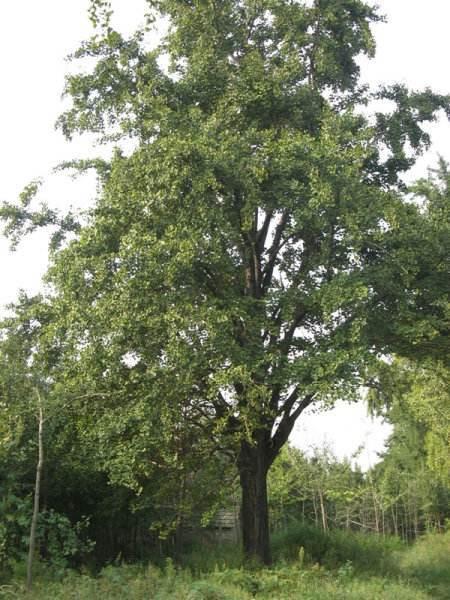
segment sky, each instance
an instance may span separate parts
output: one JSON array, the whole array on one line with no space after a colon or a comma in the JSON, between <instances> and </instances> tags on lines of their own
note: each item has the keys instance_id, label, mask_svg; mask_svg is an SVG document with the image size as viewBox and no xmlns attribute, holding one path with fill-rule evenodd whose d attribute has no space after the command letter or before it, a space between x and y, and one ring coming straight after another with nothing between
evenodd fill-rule
<instances>
[{"instance_id":1,"label":"sky","mask_svg":"<svg viewBox=\"0 0 450 600\"><path fill-rule=\"evenodd\" d=\"M69 65L64 58L92 33L87 14L89 0L17 0L13 2L0 2L0 72L2 92L0 96L0 201L14 201L26 183L38 177L43 177L42 199L64 210L70 207L87 207L95 195L95 182L89 177L74 181L66 176L53 174L52 170L59 162L92 154L92 139L83 139L68 143L54 127L55 120L65 107L61 95ZM447 65L450 54L450 37L447 32L450 19L450 1L441 0L381 0L377 3L388 22L376 25L377 55L374 61L361 60L362 79L374 86L384 83L402 82L414 89L429 87L440 93L450 92L450 70ZM340 457L350 457L362 444L366 445L357 460L364 469L374 464L390 429L387 425L368 418L364 403L350 404L340 401L335 409L321 414L303 414L292 436L293 443L305 449L326 444ZM14 253L10 253L8 242L0 236L0 308L13 301L21 288L35 294L41 287L41 278L47 266L47 235L40 231L24 241ZM430 128L433 148L418 162L412 178L426 176L427 168L435 165L438 153L450 161L450 126L443 120ZM122 31L129 32L142 20L144 0L112 0L116 13L115 21Z\"/></svg>"}]
</instances>

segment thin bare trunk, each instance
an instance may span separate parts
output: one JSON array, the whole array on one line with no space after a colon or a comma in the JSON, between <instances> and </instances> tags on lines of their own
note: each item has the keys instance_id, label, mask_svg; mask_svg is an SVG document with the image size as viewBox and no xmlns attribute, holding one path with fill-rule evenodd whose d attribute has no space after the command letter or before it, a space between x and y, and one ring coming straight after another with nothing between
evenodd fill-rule
<instances>
[{"instance_id":1,"label":"thin bare trunk","mask_svg":"<svg viewBox=\"0 0 450 600\"><path fill-rule=\"evenodd\" d=\"M186 478L184 474L182 476L179 492L178 507L176 519L175 542L175 551L178 558L181 556L183 544L183 532L184 510L185 491L186 483Z\"/></svg>"},{"instance_id":2,"label":"thin bare trunk","mask_svg":"<svg viewBox=\"0 0 450 600\"><path fill-rule=\"evenodd\" d=\"M328 530L327 521L327 517L325 505L324 500L323 493L321 489L319 489L318 492L319 496L321 513L323 530L326 531Z\"/></svg>"},{"instance_id":3,"label":"thin bare trunk","mask_svg":"<svg viewBox=\"0 0 450 600\"><path fill-rule=\"evenodd\" d=\"M397 508L397 503L391 507L393 521L394 531L394 532L397 537L399 532L398 529Z\"/></svg>"},{"instance_id":4,"label":"thin bare trunk","mask_svg":"<svg viewBox=\"0 0 450 600\"><path fill-rule=\"evenodd\" d=\"M27 578L26 585L27 591L30 591L32 586L32 569L35 547L37 522L39 514L39 504L41 480L44 457L43 438L43 426L44 422L42 405L40 397L38 392L38 401L39 405L38 410L38 461L36 471L36 475L34 499L34 504L31 524L27 568Z\"/></svg>"},{"instance_id":5,"label":"thin bare trunk","mask_svg":"<svg viewBox=\"0 0 450 600\"><path fill-rule=\"evenodd\" d=\"M313 507L315 519L315 524L317 528L318 525L318 513L316 499L316 494L314 490L312 499L313 501Z\"/></svg>"},{"instance_id":6,"label":"thin bare trunk","mask_svg":"<svg viewBox=\"0 0 450 600\"><path fill-rule=\"evenodd\" d=\"M372 489L372 496L374 512L375 522L375 529L378 534L380 532L379 519L379 515L377 501L376 495L374 489Z\"/></svg>"}]
</instances>

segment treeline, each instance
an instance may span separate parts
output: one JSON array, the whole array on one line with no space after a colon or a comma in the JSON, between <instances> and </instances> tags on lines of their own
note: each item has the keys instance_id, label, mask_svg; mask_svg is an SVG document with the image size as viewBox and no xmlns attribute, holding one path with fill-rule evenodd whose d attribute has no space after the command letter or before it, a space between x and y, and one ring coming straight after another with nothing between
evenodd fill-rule
<instances>
[{"instance_id":1,"label":"treeline","mask_svg":"<svg viewBox=\"0 0 450 600\"><path fill-rule=\"evenodd\" d=\"M296 448L290 447L282 454L270 479L270 501L274 529L285 529L292 521L301 520L311 522L325 531L336 528L397 535L409 542L425 531L443 531L449 514L449 490L426 467L420 454L402 441L397 447L392 446L382 462L365 474L348 461L340 461L327 450L318 450L309 458ZM396 455L413 450L413 459L403 466Z\"/></svg>"},{"instance_id":2,"label":"treeline","mask_svg":"<svg viewBox=\"0 0 450 600\"><path fill-rule=\"evenodd\" d=\"M369 405L372 411L383 415L394 427L380 461L365 474L349 461L339 461L330 451L317 449L310 458L290 446L275 464L271 479L271 502L274 527L283 528L291 520L301 518L312 522L325 530L334 527L374 532L385 535L393 533L408 542L426 531L443 531L450 514L450 451L449 442L450 404L448 370L440 363L428 363L422 367L399 359L390 365L381 362L369 396Z\"/></svg>"}]
</instances>

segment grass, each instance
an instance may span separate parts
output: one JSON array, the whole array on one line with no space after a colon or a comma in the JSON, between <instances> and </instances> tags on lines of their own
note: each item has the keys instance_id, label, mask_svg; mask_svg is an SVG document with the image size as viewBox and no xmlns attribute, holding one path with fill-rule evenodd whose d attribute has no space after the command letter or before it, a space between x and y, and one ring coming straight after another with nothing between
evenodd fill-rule
<instances>
[{"instance_id":1,"label":"grass","mask_svg":"<svg viewBox=\"0 0 450 600\"><path fill-rule=\"evenodd\" d=\"M109 566L103 569L97 577L70 571L62 573L58 581L54 574L41 568L29 598L35 600L88 600L92 599L169 600L292 600L298 598L305 600L444 600L449 598L450 580L450 534L426 536L411 547L404 546L397 540L338 532L332 532L326 535L312 528L296 525L281 535L275 536L273 544L276 563L271 569L244 570L240 565L240 554L234 546L225 546L216 551L211 547L203 549L203 554L197 547L185 555L183 567L177 567L169 559L164 567L131 565ZM24 598L23 577L17 575L6 585L0 586L0 598Z\"/></svg>"},{"instance_id":2,"label":"grass","mask_svg":"<svg viewBox=\"0 0 450 600\"><path fill-rule=\"evenodd\" d=\"M60 582L43 579L37 581L29 597L35 600L105 599L156 600L250 600L254 598L263 599L291 600L297 598L304 600L327 600L331 598L350 600L368 600L378 598L397 600L424 600L434 597L410 584L388 580L383 578L359 579L348 573L334 573L321 568L300 569L294 565L287 565L268 570L250 572L239 569L218 570L195 578L188 570L159 569L154 567L143 569L128 566L108 567L96 578L70 573ZM25 594L23 585L13 584L4 587L0 593L4 598L23 598Z\"/></svg>"},{"instance_id":3,"label":"grass","mask_svg":"<svg viewBox=\"0 0 450 600\"><path fill-rule=\"evenodd\" d=\"M422 584L430 592L432 597L438 599L446 599L450 598L450 530L446 533L441 535L429 534L422 538L405 552L397 554L398 565L400 571L404 577Z\"/></svg>"},{"instance_id":4,"label":"grass","mask_svg":"<svg viewBox=\"0 0 450 600\"><path fill-rule=\"evenodd\" d=\"M317 563L330 569L335 569L344 564L350 562L356 571L371 574L386 574L392 571L394 564L392 558L395 552L400 552L406 548L400 539L392 536L384 538L377 535L341 530L333 530L326 533L310 524L298 522L291 525L287 530L273 536L272 543L273 554L276 561L285 560L289 562L297 558L300 548L303 548L305 564L312 564Z\"/></svg>"}]
</instances>

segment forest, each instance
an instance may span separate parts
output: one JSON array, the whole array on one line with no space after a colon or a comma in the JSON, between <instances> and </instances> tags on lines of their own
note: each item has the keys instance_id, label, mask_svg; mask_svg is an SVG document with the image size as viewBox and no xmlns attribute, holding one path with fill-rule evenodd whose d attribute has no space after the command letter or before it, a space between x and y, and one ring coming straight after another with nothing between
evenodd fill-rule
<instances>
[{"instance_id":1,"label":"forest","mask_svg":"<svg viewBox=\"0 0 450 600\"><path fill-rule=\"evenodd\" d=\"M93 34L72 55L64 91L66 105L56 124L67 140L86 134L100 153L56 167L75 176L95 172L98 196L87 211L56 210L41 200L39 179L26 185L17 201L0 203L0 222L12 248L39 229L49 234L49 266L40 295L20 294L0 322L0 597L234 600L254 598L445 599L450 588L450 413L449 359L450 167L442 157L425 178L407 184L404 179L431 142L428 126L439 118L450 118L450 96L395 84L373 90L361 83L359 58L375 56L373 26L384 18L367 0L147 0L146 25L127 38L113 26L113 1L91 0L89 13ZM389 422L393 429L378 463L364 472L354 458L340 459L326 446L305 454L288 441L305 409L327 410L338 400L366 403L368 412Z\"/></svg>"}]
</instances>

